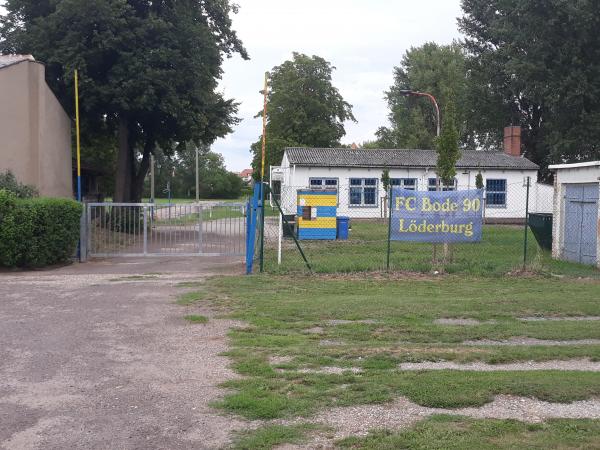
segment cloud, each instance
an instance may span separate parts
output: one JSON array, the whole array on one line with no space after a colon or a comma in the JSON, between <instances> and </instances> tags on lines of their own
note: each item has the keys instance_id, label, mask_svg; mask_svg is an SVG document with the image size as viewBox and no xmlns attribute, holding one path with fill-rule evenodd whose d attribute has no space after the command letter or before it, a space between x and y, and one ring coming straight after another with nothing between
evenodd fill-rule
<instances>
[{"instance_id":1,"label":"cloud","mask_svg":"<svg viewBox=\"0 0 600 450\"><path fill-rule=\"evenodd\" d=\"M238 171L250 166L249 147L261 133L261 120L252 118L262 107L262 99L259 92L263 84L264 72L290 58L293 51L322 56L336 66L333 78L334 83L346 100L353 105L357 123L346 123L345 143L362 142L373 138L378 127L386 124L388 113L384 93L393 83L393 68L398 65L405 51L412 46L418 46L429 41L448 43L460 37L455 20L461 13L459 0L421 0L417 2L402 0L305 0L301 2L289 0L237 0L241 11L233 17L233 25L249 52L252 61L243 61L237 56L224 62L224 74L221 86L227 96L241 102L239 115L243 120L231 135L216 142L212 149L223 154L228 169Z\"/></svg>"}]
</instances>

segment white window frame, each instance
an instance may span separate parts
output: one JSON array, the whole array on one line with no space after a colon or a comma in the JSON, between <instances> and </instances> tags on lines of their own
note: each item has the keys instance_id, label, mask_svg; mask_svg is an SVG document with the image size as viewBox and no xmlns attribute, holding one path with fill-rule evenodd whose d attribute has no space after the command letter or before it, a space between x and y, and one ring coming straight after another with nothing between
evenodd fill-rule
<instances>
[{"instance_id":1,"label":"white window frame","mask_svg":"<svg viewBox=\"0 0 600 450\"><path fill-rule=\"evenodd\" d=\"M410 177L405 177L401 178L397 177L392 177L394 178L390 178L390 186L393 187L400 187L403 189L418 191L418 178ZM410 181L414 181L414 185L410 185L406 186L406 181ZM393 184L393 180L398 180L400 184Z\"/></svg>"},{"instance_id":2,"label":"white window frame","mask_svg":"<svg viewBox=\"0 0 600 450\"><path fill-rule=\"evenodd\" d=\"M456 178L454 178L453 186L442 185L444 184L442 182L440 178L440 186L442 191L456 191L458 187L458 183ZM433 180L437 180L437 178L431 177L429 177L427 183L427 189L430 193L431 192L437 191L437 181L432 186L431 181Z\"/></svg>"},{"instance_id":3,"label":"white window frame","mask_svg":"<svg viewBox=\"0 0 600 450\"><path fill-rule=\"evenodd\" d=\"M309 184L308 184L310 189L322 189L324 190L330 188L334 189L332 188L338 189L339 187L339 179L335 177L310 177L309 180ZM319 185L312 185L312 180L321 180L323 184ZM337 183L336 184L335 186L327 185L326 182L328 180L333 180Z\"/></svg>"},{"instance_id":4,"label":"white window frame","mask_svg":"<svg viewBox=\"0 0 600 450\"><path fill-rule=\"evenodd\" d=\"M379 179L372 177L353 177L348 179L348 206L351 208L379 208ZM355 204L351 202L352 189L361 189L361 204ZM374 189L374 203L365 204L365 188ZM375 185L369 184L370 185L365 184L365 180L375 180ZM351 180L360 180L362 184L358 185L353 185Z\"/></svg>"},{"instance_id":5,"label":"white window frame","mask_svg":"<svg viewBox=\"0 0 600 450\"><path fill-rule=\"evenodd\" d=\"M508 196L508 184L507 179L503 178L486 178L485 183L485 200L486 208L507 208ZM504 203L500 204L490 203L488 200L488 194L504 194ZM503 190L488 190L488 181L503 181L505 189Z\"/></svg>"}]
</instances>

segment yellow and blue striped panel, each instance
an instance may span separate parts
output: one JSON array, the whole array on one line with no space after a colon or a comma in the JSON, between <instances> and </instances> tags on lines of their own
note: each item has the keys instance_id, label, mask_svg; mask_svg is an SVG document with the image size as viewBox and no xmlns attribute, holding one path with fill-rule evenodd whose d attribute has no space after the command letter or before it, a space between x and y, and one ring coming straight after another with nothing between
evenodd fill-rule
<instances>
[{"instance_id":1,"label":"yellow and blue striped panel","mask_svg":"<svg viewBox=\"0 0 600 450\"><path fill-rule=\"evenodd\" d=\"M315 219L309 220L305 220L300 217L298 219L298 224L299 228L336 228L336 217L318 217Z\"/></svg>"},{"instance_id":2,"label":"yellow and blue striped panel","mask_svg":"<svg viewBox=\"0 0 600 450\"><path fill-rule=\"evenodd\" d=\"M298 194L298 199L300 202L300 199L304 200L304 206L328 206L337 207L337 195L302 195Z\"/></svg>"},{"instance_id":3,"label":"yellow and blue striped panel","mask_svg":"<svg viewBox=\"0 0 600 450\"><path fill-rule=\"evenodd\" d=\"M309 190L307 191L298 191L297 195L298 203L297 211L298 219L298 235L299 239L310 239L335 240L337 232L337 191L317 191ZM311 220L306 220L302 219L302 206L310 206L314 211L316 216Z\"/></svg>"}]
</instances>

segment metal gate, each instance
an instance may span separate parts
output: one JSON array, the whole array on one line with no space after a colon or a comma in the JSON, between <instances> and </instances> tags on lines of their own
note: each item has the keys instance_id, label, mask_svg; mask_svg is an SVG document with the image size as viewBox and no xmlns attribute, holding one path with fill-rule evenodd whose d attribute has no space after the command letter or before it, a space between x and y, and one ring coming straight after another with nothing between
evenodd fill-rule
<instances>
[{"instance_id":1,"label":"metal gate","mask_svg":"<svg viewBox=\"0 0 600 450\"><path fill-rule=\"evenodd\" d=\"M243 256L245 252L246 208L244 204L236 203L208 203L170 204L160 205L149 203L88 203L87 208L86 226L87 236L87 253L91 257L136 256Z\"/></svg>"},{"instance_id":2,"label":"metal gate","mask_svg":"<svg viewBox=\"0 0 600 450\"><path fill-rule=\"evenodd\" d=\"M597 233L599 188L598 184L573 184L566 186L565 206L564 241L564 257L569 260L586 264L596 264L597 260Z\"/></svg>"}]
</instances>

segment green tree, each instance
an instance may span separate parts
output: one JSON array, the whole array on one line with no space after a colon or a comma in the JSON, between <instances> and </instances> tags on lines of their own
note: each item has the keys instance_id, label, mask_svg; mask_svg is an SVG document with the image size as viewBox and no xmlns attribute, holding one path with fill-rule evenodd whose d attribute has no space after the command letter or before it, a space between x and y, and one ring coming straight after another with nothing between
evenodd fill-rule
<instances>
[{"instance_id":1,"label":"green tree","mask_svg":"<svg viewBox=\"0 0 600 450\"><path fill-rule=\"evenodd\" d=\"M481 173L482 172L478 172L475 179L475 185L477 189L482 189L484 188L484 184L483 177Z\"/></svg>"},{"instance_id":2,"label":"green tree","mask_svg":"<svg viewBox=\"0 0 600 450\"><path fill-rule=\"evenodd\" d=\"M382 172L381 179L382 185L386 193L388 192L391 184L390 174L388 168L384 168Z\"/></svg>"},{"instance_id":3,"label":"green tree","mask_svg":"<svg viewBox=\"0 0 600 450\"><path fill-rule=\"evenodd\" d=\"M381 142L378 140L367 140L362 143L359 147L361 149L377 149L381 148Z\"/></svg>"},{"instance_id":4,"label":"green tree","mask_svg":"<svg viewBox=\"0 0 600 450\"><path fill-rule=\"evenodd\" d=\"M464 14L458 24L466 36L465 45L469 55L468 68L476 86L485 87L482 91L472 93L479 96L477 121L473 123L479 133L493 136L500 143L502 126L510 123L523 126L523 150L527 157L544 166L552 162L594 159L600 157L600 32L600 16L597 2L588 0L575 1L557 0L530 1L510 0L463 0L462 5Z\"/></svg>"},{"instance_id":5,"label":"green tree","mask_svg":"<svg viewBox=\"0 0 600 450\"><path fill-rule=\"evenodd\" d=\"M452 101L449 101L445 109L444 120L440 136L436 140L437 162L436 172L444 186L453 186L456 174L456 165L461 155L459 144L459 134L456 128L454 108Z\"/></svg>"},{"instance_id":6,"label":"green tree","mask_svg":"<svg viewBox=\"0 0 600 450\"><path fill-rule=\"evenodd\" d=\"M269 133L269 129L267 126L267 138L265 148L265 176L269 177L269 166L280 164L286 147L304 146L304 144L299 144L295 142L278 137ZM253 176L255 180L260 180L262 159L262 136L259 136L259 140L251 145L251 150L253 157L251 165L253 170Z\"/></svg>"},{"instance_id":7,"label":"green tree","mask_svg":"<svg viewBox=\"0 0 600 450\"><path fill-rule=\"evenodd\" d=\"M195 198L196 184L196 145L191 142L186 145L180 145L175 152L167 152L157 151L156 158L155 181L156 197L161 198L166 197L165 189L169 183L172 198ZM225 167L223 157L219 154L212 152L208 146L198 146L199 156L199 197L204 199L209 198L239 198L242 192L243 182L237 174L227 171ZM151 196L149 180L146 180L144 189L147 197Z\"/></svg>"},{"instance_id":8,"label":"green tree","mask_svg":"<svg viewBox=\"0 0 600 450\"><path fill-rule=\"evenodd\" d=\"M0 172L0 190L4 190L9 192L13 194L17 198L28 198L37 197L39 194L37 190L34 186L24 184L18 181L12 172L8 170L4 172Z\"/></svg>"},{"instance_id":9,"label":"green tree","mask_svg":"<svg viewBox=\"0 0 600 450\"><path fill-rule=\"evenodd\" d=\"M151 154L158 148L175 150L178 142L210 143L229 132L235 123L236 103L216 91L223 57L236 53L247 59L246 51L231 26L230 14L238 8L227 0L184 0L175 2L164 0L153 1L145 0L60 0L48 1L26 0L8 0L5 5L8 12L0 24L0 48L2 52L32 53L47 65L47 79L66 109L73 112L73 69L80 69L80 101L84 133L105 133L116 138L118 145L114 198L118 201L139 201Z\"/></svg>"},{"instance_id":10,"label":"green tree","mask_svg":"<svg viewBox=\"0 0 600 450\"><path fill-rule=\"evenodd\" d=\"M332 147L339 146L341 138L345 135L344 122L348 120L355 121L352 111L352 106L346 102L332 82L332 73L335 68L326 60L318 56L309 56L294 52L292 59L272 69L269 81L267 125L266 167L280 164L284 148L288 146ZM253 164L255 178L260 177L261 153L261 138L252 146ZM263 115L261 110L256 117Z\"/></svg>"},{"instance_id":11,"label":"green tree","mask_svg":"<svg viewBox=\"0 0 600 450\"><path fill-rule=\"evenodd\" d=\"M452 98L458 103L457 122L459 127L461 144L471 143L473 139L467 123L467 81L464 51L457 42L447 46L429 42L420 47L413 47L405 53L399 66L394 69L394 84L385 94L390 112L389 115L390 127L380 127L376 134L380 147L395 148L429 149L434 147L434 142L437 126L435 112L432 105L427 99L403 95L401 91L410 90L431 93L442 106Z\"/></svg>"}]
</instances>

